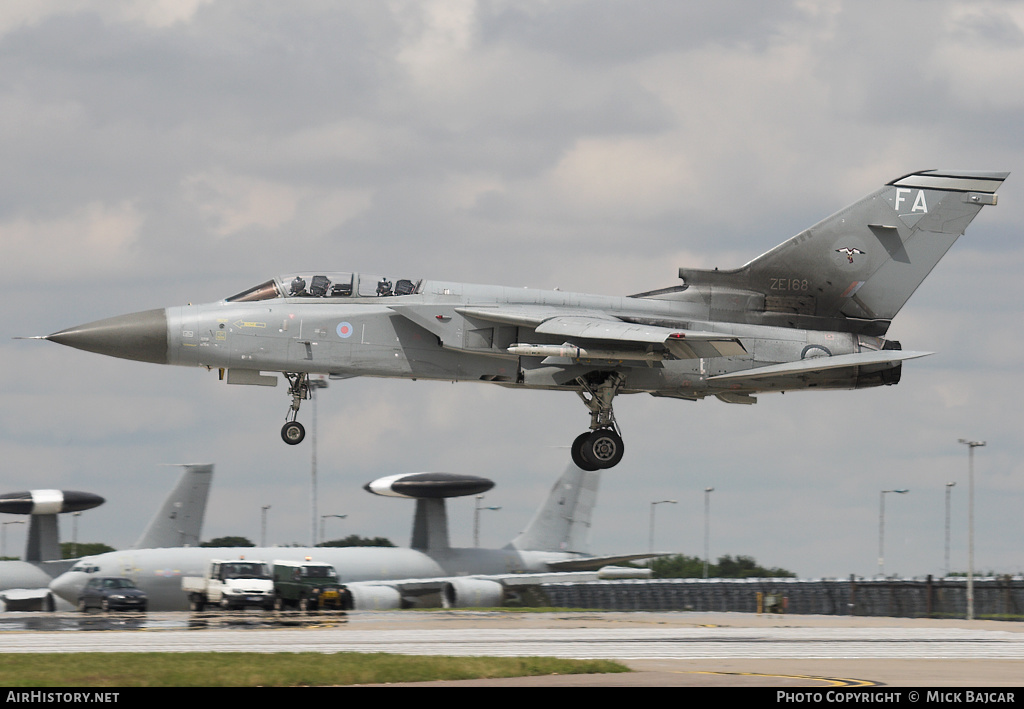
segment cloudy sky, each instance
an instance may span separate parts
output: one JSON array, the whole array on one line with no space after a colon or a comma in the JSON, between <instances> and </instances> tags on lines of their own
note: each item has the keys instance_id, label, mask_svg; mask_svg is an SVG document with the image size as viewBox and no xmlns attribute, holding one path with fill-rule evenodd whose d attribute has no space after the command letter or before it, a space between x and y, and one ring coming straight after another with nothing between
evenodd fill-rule
<instances>
[{"instance_id":1,"label":"cloudy sky","mask_svg":"<svg viewBox=\"0 0 1024 709\"><path fill-rule=\"evenodd\" d=\"M270 504L269 541L308 543L310 446L286 447L278 435L289 404L284 388L226 387L214 373L116 360L13 336L44 334L120 313L220 299L289 270L342 270L621 295L675 284L677 267L736 267L899 175L930 167L1013 171L995 208L986 208L893 323L889 336L934 356L906 364L900 386L851 392L766 395L753 407L620 396L615 409L627 443L624 462L604 474L591 551L602 554L646 550L650 501L677 499L658 508L656 547L691 554L703 553L703 488L712 485L711 555L746 554L811 578L877 572L879 490L909 487L909 495L887 497L885 570L905 577L943 572L944 484L954 480L952 566L966 569L967 452L958 437L987 440L977 457L977 568L1024 573L1024 469L1021 272L1024 267L1024 5L1005 2L828 1L680 3L675 0L401 0L264 2L225 0L13 0L0 6L0 477L2 492L42 487L95 491L109 503L81 517L79 539L126 547L134 541L177 475L166 463L213 462L217 468L204 537L238 533L258 540L261 506ZM319 398L320 513L349 515L327 523L328 538L354 533L408 542L412 502L368 496L360 486L381 475L428 470L484 475L496 481L482 525L482 543L497 547L516 535L568 460L568 445L589 423L586 408L570 393L516 391L483 385L353 379L334 383ZM451 502L452 543L471 544L472 499ZM8 552L22 548L24 527L10 527Z\"/></svg>"}]
</instances>

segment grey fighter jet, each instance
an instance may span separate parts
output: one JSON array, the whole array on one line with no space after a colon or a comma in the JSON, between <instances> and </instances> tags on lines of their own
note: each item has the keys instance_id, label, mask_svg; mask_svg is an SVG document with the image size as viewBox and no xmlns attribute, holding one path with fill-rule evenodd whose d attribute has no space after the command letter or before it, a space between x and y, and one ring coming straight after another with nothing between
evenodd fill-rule
<instances>
[{"instance_id":1,"label":"grey fighter jet","mask_svg":"<svg viewBox=\"0 0 1024 709\"><path fill-rule=\"evenodd\" d=\"M623 458L623 444L611 405L616 395L636 393L690 400L714 396L727 403L754 404L756 393L816 389L851 389L897 384L903 361L931 353L902 350L900 343L886 338L891 320L984 205L996 205L997 190L1009 173L926 169L899 178L735 270L678 269L682 284L622 297L377 276L347 272L291 273L267 281L218 302L133 313L67 329L41 338L80 349L133 360L216 369L228 384L275 386L283 372L291 402L281 437L293 446L305 437L297 418L301 402L310 396L310 374L344 378L367 376L487 382L513 388L575 391L590 412L590 428L572 443L573 461L583 469L611 468Z\"/></svg>"}]
</instances>

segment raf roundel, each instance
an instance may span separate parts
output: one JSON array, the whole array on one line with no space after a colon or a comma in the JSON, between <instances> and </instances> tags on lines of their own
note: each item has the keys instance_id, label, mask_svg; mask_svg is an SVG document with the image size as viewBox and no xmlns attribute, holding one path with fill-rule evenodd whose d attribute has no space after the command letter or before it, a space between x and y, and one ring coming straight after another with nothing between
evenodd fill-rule
<instances>
[{"instance_id":1,"label":"raf roundel","mask_svg":"<svg viewBox=\"0 0 1024 709\"><path fill-rule=\"evenodd\" d=\"M342 338L346 338L350 337L353 331L353 328L351 324L347 322L341 322L336 329L338 336Z\"/></svg>"}]
</instances>

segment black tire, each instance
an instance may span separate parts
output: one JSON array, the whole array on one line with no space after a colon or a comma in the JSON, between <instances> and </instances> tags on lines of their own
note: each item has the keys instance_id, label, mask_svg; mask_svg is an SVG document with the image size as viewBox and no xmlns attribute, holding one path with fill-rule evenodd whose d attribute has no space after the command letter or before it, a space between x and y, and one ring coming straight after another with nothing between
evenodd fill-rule
<instances>
[{"instance_id":1,"label":"black tire","mask_svg":"<svg viewBox=\"0 0 1024 709\"><path fill-rule=\"evenodd\" d=\"M101 610L105 612L109 612L111 610L109 600L104 597L101 601Z\"/></svg>"},{"instance_id":2,"label":"black tire","mask_svg":"<svg viewBox=\"0 0 1024 709\"><path fill-rule=\"evenodd\" d=\"M296 445L302 442L305 436L305 430L301 423L296 421L292 421L285 424L281 431L281 435L284 442L290 445Z\"/></svg>"},{"instance_id":3,"label":"black tire","mask_svg":"<svg viewBox=\"0 0 1024 709\"><path fill-rule=\"evenodd\" d=\"M621 438L614 430L610 429L599 429L592 432L581 447L581 457L601 469L608 469L613 467L621 461L624 453L624 446Z\"/></svg>"},{"instance_id":4,"label":"black tire","mask_svg":"<svg viewBox=\"0 0 1024 709\"><path fill-rule=\"evenodd\" d=\"M81 597L78 601L77 606L78 611L85 613L89 612L88 611L88 607L85 599Z\"/></svg>"},{"instance_id":5,"label":"black tire","mask_svg":"<svg viewBox=\"0 0 1024 709\"><path fill-rule=\"evenodd\" d=\"M202 612L205 607L205 602L201 599L197 597L191 597L189 604L190 611L197 612Z\"/></svg>"},{"instance_id":6,"label":"black tire","mask_svg":"<svg viewBox=\"0 0 1024 709\"><path fill-rule=\"evenodd\" d=\"M583 457L582 450L584 445L592 432L587 431L576 438L571 447L571 456L575 465L581 469L587 471L594 471L599 469L598 466Z\"/></svg>"}]
</instances>

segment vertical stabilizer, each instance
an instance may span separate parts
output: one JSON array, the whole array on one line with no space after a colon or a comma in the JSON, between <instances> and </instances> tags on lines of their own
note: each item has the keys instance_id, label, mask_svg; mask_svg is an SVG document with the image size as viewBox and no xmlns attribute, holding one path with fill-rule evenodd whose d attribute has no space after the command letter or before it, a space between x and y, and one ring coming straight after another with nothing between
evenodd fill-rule
<instances>
[{"instance_id":1,"label":"vertical stabilizer","mask_svg":"<svg viewBox=\"0 0 1024 709\"><path fill-rule=\"evenodd\" d=\"M183 465L184 470L178 482L163 503L133 548L162 548L188 546L198 546L200 538L213 472L213 464Z\"/></svg>"},{"instance_id":2,"label":"vertical stabilizer","mask_svg":"<svg viewBox=\"0 0 1024 709\"><path fill-rule=\"evenodd\" d=\"M552 551L586 553L589 549L589 535L593 510L596 504L600 478L600 471L584 471L571 463L554 485L548 497L536 513L526 529L508 545L520 551Z\"/></svg>"},{"instance_id":3,"label":"vertical stabilizer","mask_svg":"<svg viewBox=\"0 0 1024 709\"><path fill-rule=\"evenodd\" d=\"M765 313L878 322L884 329L984 206L997 205L996 191L1010 173L954 170L924 170L893 180L872 194L829 217L734 271L711 271L681 268L678 274L688 285L762 294Z\"/></svg>"}]
</instances>

